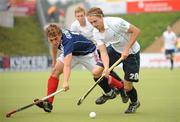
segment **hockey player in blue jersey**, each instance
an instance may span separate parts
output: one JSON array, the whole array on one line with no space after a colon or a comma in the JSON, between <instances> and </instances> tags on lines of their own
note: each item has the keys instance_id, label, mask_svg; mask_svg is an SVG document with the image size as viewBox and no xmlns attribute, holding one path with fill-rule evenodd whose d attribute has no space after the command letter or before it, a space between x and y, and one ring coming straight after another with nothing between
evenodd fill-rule
<instances>
[{"instance_id":1,"label":"hockey player in blue jersey","mask_svg":"<svg viewBox=\"0 0 180 122\"><path fill-rule=\"evenodd\" d=\"M97 50L95 44L90 40L86 38L82 35L78 33L71 32L68 30L63 30L56 24L50 23L45 29L48 39L49 42L51 46L52 52L52 58L53 64L52 62L53 67L52 72L48 80L47 96L53 93L57 90L57 89L59 81L59 77L63 72L63 82L62 87L66 92L69 88L69 84L68 82L70 77L71 69L78 64L82 65L92 73L94 78L96 78L97 72L93 72L93 70L97 67L101 67L96 64L104 63L103 62L103 60L101 61L97 52ZM109 84L107 80L102 80L99 84L99 85L108 96L107 99L112 99L116 97L115 91L114 90L111 86L113 84ZM45 112L51 112L51 111L53 107L52 105L55 97L51 97L46 101L39 103L37 106L44 109ZM102 64L104 65L104 69L103 73L105 73L107 77L109 74L109 64ZM60 56L57 57L57 53L59 49L61 51ZM118 87L122 88L123 84L120 82L118 82L119 86Z\"/></svg>"}]
</instances>

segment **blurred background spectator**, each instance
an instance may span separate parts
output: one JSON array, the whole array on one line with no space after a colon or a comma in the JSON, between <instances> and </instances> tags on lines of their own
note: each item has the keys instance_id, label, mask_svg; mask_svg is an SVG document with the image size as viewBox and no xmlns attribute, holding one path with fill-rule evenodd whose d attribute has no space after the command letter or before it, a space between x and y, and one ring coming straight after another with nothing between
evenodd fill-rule
<instances>
[{"instance_id":1,"label":"blurred background spectator","mask_svg":"<svg viewBox=\"0 0 180 122\"><path fill-rule=\"evenodd\" d=\"M57 4L58 4L58 0L48 0L46 1L50 4L49 5L47 12L47 21L50 22L58 22L59 21L59 17L57 16L59 16Z\"/></svg>"},{"instance_id":2,"label":"blurred background spectator","mask_svg":"<svg viewBox=\"0 0 180 122\"><path fill-rule=\"evenodd\" d=\"M177 37L176 45L177 51L178 52L180 52L180 33Z\"/></svg>"},{"instance_id":3,"label":"blurred background spectator","mask_svg":"<svg viewBox=\"0 0 180 122\"><path fill-rule=\"evenodd\" d=\"M0 0L0 11L6 11L10 8L11 4L8 0Z\"/></svg>"}]
</instances>

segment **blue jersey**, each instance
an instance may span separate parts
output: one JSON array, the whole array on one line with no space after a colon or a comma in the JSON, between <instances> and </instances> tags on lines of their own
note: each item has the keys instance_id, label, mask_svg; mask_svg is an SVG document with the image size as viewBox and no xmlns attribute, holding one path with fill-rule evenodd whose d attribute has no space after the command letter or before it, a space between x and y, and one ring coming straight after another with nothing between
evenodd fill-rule
<instances>
[{"instance_id":1,"label":"blue jersey","mask_svg":"<svg viewBox=\"0 0 180 122\"><path fill-rule=\"evenodd\" d=\"M62 45L64 56L64 57L71 53L75 56L86 55L93 52L96 48L95 44L90 40L89 40L85 37L82 35L78 33L71 32L68 30L63 30L62 32L62 36L61 41L62 39L62 43L58 48L58 49L62 49L61 48Z\"/></svg>"}]
</instances>

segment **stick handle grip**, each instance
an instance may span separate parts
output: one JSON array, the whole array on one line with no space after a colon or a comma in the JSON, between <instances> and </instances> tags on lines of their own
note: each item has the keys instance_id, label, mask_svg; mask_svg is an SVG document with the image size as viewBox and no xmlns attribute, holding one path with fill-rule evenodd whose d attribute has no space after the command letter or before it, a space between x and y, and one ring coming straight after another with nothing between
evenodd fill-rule
<instances>
[{"instance_id":1,"label":"stick handle grip","mask_svg":"<svg viewBox=\"0 0 180 122\"><path fill-rule=\"evenodd\" d=\"M113 70L113 69L124 59L120 58L109 68L109 71Z\"/></svg>"},{"instance_id":2,"label":"stick handle grip","mask_svg":"<svg viewBox=\"0 0 180 122\"><path fill-rule=\"evenodd\" d=\"M59 93L65 90L63 89L61 89L47 96L42 98L41 100L43 101L53 96L54 96Z\"/></svg>"}]
</instances>

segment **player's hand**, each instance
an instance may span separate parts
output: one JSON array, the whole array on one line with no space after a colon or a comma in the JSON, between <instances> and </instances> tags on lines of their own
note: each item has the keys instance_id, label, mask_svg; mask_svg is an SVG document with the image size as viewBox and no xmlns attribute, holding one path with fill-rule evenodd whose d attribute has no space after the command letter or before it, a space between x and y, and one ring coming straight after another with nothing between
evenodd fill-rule
<instances>
[{"instance_id":1,"label":"player's hand","mask_svg":"<svg viewBox=\"0 0 180 122\"><path fill-rule=\"evenodd\" d=\"M68 82L63 82L62 88L65 90L63 91L65 91L69 90L69 86Z\"/></svg>"},{"instance_id":2,"label":"player's hand","mask_svg":"<svg viewBox=\"0 0 180 122\"><path fill-rule=\"evenodd\" d=\"M129 54L129 49L126 49L122 52L121 57L123 60L127 58Z\"/></svg>"},{"instance_id":3,"label":"player's hand","mask_svg":"<svg viewBox=\"0 0 180 122\"><path fill-rule=\"evenodd\" d=\"M107 79L109 76L110 72L108 68L106 68L103 70L103 74Z\"/></svg>"}]
</instances>

